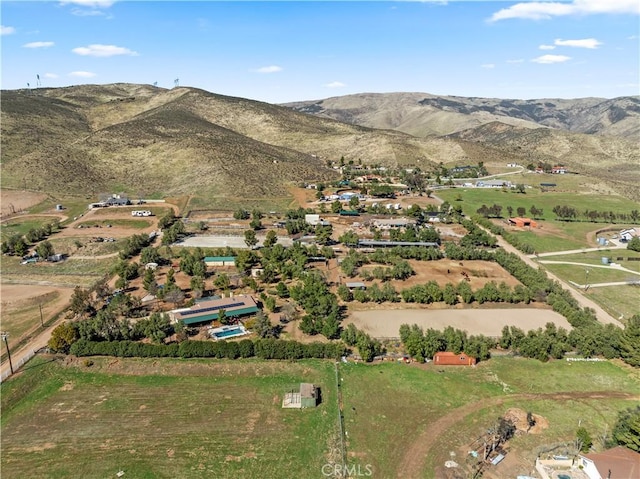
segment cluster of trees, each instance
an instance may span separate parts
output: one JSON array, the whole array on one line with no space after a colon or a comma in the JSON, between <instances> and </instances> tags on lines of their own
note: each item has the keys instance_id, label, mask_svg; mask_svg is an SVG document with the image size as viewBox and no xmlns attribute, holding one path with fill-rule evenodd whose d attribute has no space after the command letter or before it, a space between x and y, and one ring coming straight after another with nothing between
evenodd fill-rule
<instances>
[{"instance_id":1,"label":"cluster of trees","mask_svg":"<svg viewBox=\"0 0 640 479\"><path fill-rule=\"evenodd\" d=\"M413 270L409 264L400 260L415 259L423 261L436 260L440 259L444 256L439 249L432 247L416 247L398 247L379 249L372 253L366 255L354 249L350 250L340 264L342 272L349 277L354 277L359 267L365 264L376 263L391 265L395 266L401 264L397 269L398 279L405 279L413 274Z\"/></svg>"},{"instance_id":2,"label":"cluster of trees","mask_svg":"<svg viewBox=\"0 0 640 479\"><path fill-rule=\"evenodd\" d=\"M435 229L430 227L406 227L408 228L400 229L394 228L388 231L391 241L424 242L434 242L440 244L441 240L439 232Z\"/></svg>"},{"instance_id":3,"label":"cluster of trees","mask_svg":"<svg viewBox=\"0 0 640 479\"><path fill-rule=\"evenodd\" d=\"M38 228L31 228L24 236L19 234L13 234L1 243L0 250L3 254L23 256L27 253L29 244L34 244L45 239L60 229L60 222L57 220L51 223L47 223ZM52 252L46 255L42 255L38 253L41 258L46 258L54 253ZM53 251L52 246L50 251Z\"/></svg>"},{"instance_id":4,"label":"cluster of trees","mask_svg":"<svg viewBox=\"0 0 640 479\"><path fill-rule=\"evenodd\" d=\"M611 211L600 211L587 209L583 211L579 211L574 207L566 205L556 205L552 210L558 219L564 221L571 221L580 218L583 220L594 222L603 221L609 223L615 223L616 221L629 222L627 221L636 222L640 219L640 214L638 210L632 210L629 214L625 213L618 213Z\"/></svg>"},{"instance_id":5,"label":"cluster of trees","mask_svg":"<svg viewBox=\"0 0 640 479\"><path fill-rule=\"evenodd\" d=\"M361 276L366 280L378 279L384 282L392 280L404 280L415 274L415 272L411 266L406 260L398 259L393 265L392 267L385 267L377 266L370 270L365 270L361 271Z\"/></svg>"},{"instance_id":6,"label":"cluster of trees","mask_svg":"<svg viewBox=\"0 0 640 479\"><path fill-rule=\"evenodd\" d=\"M495 247L498 241L492 236L488 234L482 229L477 226L473 221L464 219L460 222L468 232L462 239L460 242L460 247L472 247L474 246Z\"/></svg>"},{"instance_id":7,"label":"cluster of trees","mask_svg":"<svg viewBox=\"0 0 640 479\"><path fill-rule=\"evenodd\" d=\"M344 301L350 301L355 300L362 303L371 302L379 303L386 302L396 302L400 301L399 295L391 283L386 282L381 287L375 283L365 290L361 289L357 289L352 292L349 288L344 285L340 285L338 288L338 296Z\"/></svg>"},{"instance_id":8,"label":"cluster of trees","mask_svg":"<svg viewBox=\"0 0 640 479\"><path fill-rule=\"evenodd\" d=\"M308 271L304 276L302 283L291 286L289 290L291 298L297 302L304 310L306 314L301 321L300 328L304 333L312 335L318 334L322 334L331 340L339 337L340 329L340 322L342 318L342 312L335 295L329 291L328 287L325 281L319 273L314 271Z\"/></svg>"},{"instance_id":9,"label":"cluster of trees","mask_svg":"<svg viewBox=\"0 0 640 479\"><path fill-rule=\"evenodd\" d=\"M339 342L323 343L316 342L307 344L291 341L272 339L259 339L254 341L246 339L237 342L215 341L194 341L190 340L179 343L165 344L150 344L126 340L97 342L84 339L80 339L73 343L68 352L77 356L91 356L98 355L124 357L159 357L194 358L226 358L231 359L257 357L261 359L282 359L291 360L309 358L326 358L337 359L346 354L346 349L343 343Z\"/></svg>"},{"instance_id":10,"label":"cluster of trees","mask_svg":"<svg viewBox=\"0 0 640 479\"><path fill-rule=\"evenodd\" d=\"M431 281L422 285L416 285L401 292L402 299L406 302L427 303L439 302L443 301L449 305L455 305L461 301L467 305L475 301L481 304L487 302L530 303L534 298L532 292L527 288L521 285L516 285L513 289L504 282L497 284L493 281L489 281L482 287L473 291L468 282L462 281L456 286L451 283L447 283L444 287L440 287L436 281Z\"/></svg>"},{"instance_id":11,"label":"cluster of trees","mask_svg":"<svg viewBox=\"0 0 640 479\"><path fill-rule=\"evenodd\" d=\"M489 207L483 204L476 212L479 215L484 218L488 218L492 217L497 218L502 218L502 212L503 208L501 205L495 204ZM539 218L543 216L545 210L537 208L534 204L529 208L529 212L532 218ZM516 216L523 217L527 215L527 209L523 206L515 208ZM509 217L514 217L514 208L511 206L507 206L506 209ZM518 185L518 187L522 186L522 192L524 192L524 185Z\"/></svg>"},{"instance_id":12,"label":"cluster of trees","mask_svg":"<svg viewBox=\"0 0 640 479\"><path fill-rule=\"evenodd\" d=\"M381 343L364 332L357 329L354 324L350 324L341 332L341 340L348 346L353 347L357 347L360 357L366 362L370 362L377 356L382 355L385 351Z\"/></svg>"},{"instance_id":13,"label":"cluster of trees","mask_svg":"<svg viewBox=\"0 0 640 479\"><path fill-rule=\"evenodd\" d=\"M495 348L496 340L482 335L475 335L469 336L465 331L456 329L450 326L441 331L430 328L425 331L420 326L403 324L400 328L400 338L408 353L416 360L422 362L433 357L437 351L451 351L458 354L463 352L469 356L483 361L490 358L490 349Z\"/></svg>"},{"instance_id":14,"label":"cluster of trees","mask_svg":"<svg viewBox=\"0 0 640 479\"><path fill-rule=\"evenodd\" d=\"M138 235L134 234L123 241L119 255L120 259L125 260L134 256L135 256L142 251L142 249L149 246L151 242L149 235L145 234L140 234Z\"/></svg>"}]
</instances>

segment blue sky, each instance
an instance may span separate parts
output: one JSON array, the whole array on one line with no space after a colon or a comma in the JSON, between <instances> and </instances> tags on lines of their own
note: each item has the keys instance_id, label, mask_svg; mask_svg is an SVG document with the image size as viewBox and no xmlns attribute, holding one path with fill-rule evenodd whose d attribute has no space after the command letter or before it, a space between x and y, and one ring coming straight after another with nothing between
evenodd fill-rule
<instances>
[{"instance_id":1,"label":"blue sky","mask_svg":"<svg viewBox=\"0 0 640 479\"><path fill-rule=\"evenodd\" d=\"M223 1L177 2L163 1L68 0L61 2L1 1L1 88L13 89L37 86L37 74L43 87L57 87L78 84L124 82L154 84L171 89L176 78L181 86L193 86L217 93L276 103L316 99L366 92L426 92L431 94L507 98L542 98L613 97L640 94L639 27L640 0L577 0L546 2L474 1L275 2Z\"/></svg>"}]
</instances>

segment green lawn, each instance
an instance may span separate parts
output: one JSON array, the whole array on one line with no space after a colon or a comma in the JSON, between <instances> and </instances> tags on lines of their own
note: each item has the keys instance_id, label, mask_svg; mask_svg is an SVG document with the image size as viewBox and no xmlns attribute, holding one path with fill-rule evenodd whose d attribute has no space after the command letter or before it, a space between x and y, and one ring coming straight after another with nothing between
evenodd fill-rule
<instances>
[{"instance_id":1,"label":"green lawn","mask_svg":"<svg viewBox=\"0 0 640 479\"><path fill-rule=\"evenodd\" d=\"M613 250L604 248L598 251L583 252L565 255L556 255L539 258L541 260L566 261L571 262L577 262L598 265L602 265L602 258L606 257L628 269L635 271L640 272L640 261L629 261L629 258L640 258L640 252L624 249L615 249Z\"/></svg>"},{"instance_id":2,"label":"green lawn","mask_svg":"<svg viewBox=\"0 0 640 479\"><path fill-rule=\"evenodd\" d=\"M18 217L8 220L2 224L1 233L1 237L3 241L7 239L10 236L18 234L19 235L25 235L30 230L40 228L46 224L55 222L56 218L51 216L31 216L24 218Z\"/></svg>"},{"instance_id":3,"label":"green lawn","mask_svg":"<svg viewBox=\"0 0 640 479\"><path fill-rule=\"evenodd\" d=\"M195 209L229 211L235 211L241 208L251 211L256 208L265 213L271 211L275 211L281 214L290 209L298 209L297 205L292 205L293 197L242 198L211 196L213 197L194 196L190 200L186 211Z\"/></svg>"},{"instance_id":4,"label":"green lawn","mask_svg":"<svg viewBox=\"0 0 640 479\"><path fill-rule=\"evenodd\" d=\"M619 318L621 315L625 318L629 318L635 314L640 314L640 286L626 285L624 286L603 287L597 288L590 288L585 295L595 301L615 318Z\"/></svg>"},{"instance_id":5,"label":"green lawn","mask_svg":"<svg viewBox=\"0 0 640 479\"><path fill-rule=\"evenodd\" d=\"M20 376L2 385L2 478L22 478L27 470L30 477L66 478L113 477L122 470L127 478L320 478L322 466L330 459L337 443L337 408L333 363L320 361L286 362L268 364L258 361L192 361L158 360L150 361L126 360L116 361L125 368L114 373L113 360L97 360L93 367L65 367L56 362L46 363L41 359L31 362ZM282 394L302 381L312 382L322 387L323 403L315 409L285 410L281 408ZM136 368L154 372L135 372Z\"/></svg>"},{"instance_id":6,"label":"green lawn","mask_svg":"<svg viewBox=\"0 0 640 479\"><path fill-rule=\"evenodd\" d=\"M588 284L614 282L620 282L632 280L640 280L640 275L615 269L610 267L597 267L563 264L548 264L541 264L544 268L549 270L561 278L581 285Z\"/></svg>"},{"instance_id":7,"label":"green lawn","mask_svg":"<svg viewBox=\"0 0 640 479\"><path fill-rule=\"evenodd\" d=\"M9 282L22 281L45 281L63 284L77 284L83 286L89 286L109 272L117 258L110 258L95 260L82 260L68 259L58 263L38 262L40 263L21 265L21 258L15 257L4 257L0 265L0 272L5 280Z\"/></svg>"}]
</instances>

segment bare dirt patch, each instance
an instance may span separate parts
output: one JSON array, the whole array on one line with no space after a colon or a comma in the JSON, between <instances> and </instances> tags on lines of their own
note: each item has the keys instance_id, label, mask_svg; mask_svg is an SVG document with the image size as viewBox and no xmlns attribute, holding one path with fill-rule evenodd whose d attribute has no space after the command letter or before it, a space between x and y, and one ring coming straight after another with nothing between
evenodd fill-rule
<instances>
[{"instance_id":1,"label":"bare dirt patch","mask_svg":"<svg viewBox=\"0 0 640 479\"><path fill-rule=\"evenodd\" d=\"M506 420L511 420L518 431L525 432L531 434L539 434L549 427L549 423L547 419L542 416L532 413L533 419L536 423L531 427L529 427L527 419L527 412L518 408L509 408L503 416Z\"/></svg>"},{"instance_id":2,"label":"bare dirt patch","mask_svg":"<svg viewBox=\"0 0 640 479\"><path fill-rule=\"evenodd\" d=\"M516 326L526 331L543 327L548 321L566 329L572 329L565 317L551 310L530 308L512 308L506 309L429 309L425 308L417 309L395 309L360 311L352 311L348 318L344 321L344 326L351 323L376 338L390 338L399 337L399 329L402 324L417 324L424 329L431 328L441 330L448 326L467 331L471 334L482 334L495 337L501 335L502 328L506 325Z\"/></svg>"},{"instance_id":3,"label":"bare dirt patch","mask_svg":"<svg viewBox=\"0 0 640 479\"><path fill-rule=\"evenodd\" d=\"M3 218L26 210L31 207L40 203L46 199L47 195L43 193L33 192L22 190L7 190L3 189L0 193L0 217Z\"/></svg>"}]
</instances>

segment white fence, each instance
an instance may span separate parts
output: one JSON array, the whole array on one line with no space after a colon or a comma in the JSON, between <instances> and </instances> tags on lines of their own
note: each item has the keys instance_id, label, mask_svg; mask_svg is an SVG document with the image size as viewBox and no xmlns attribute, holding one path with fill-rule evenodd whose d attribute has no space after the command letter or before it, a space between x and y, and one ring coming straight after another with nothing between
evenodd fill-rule
<instances>
[{"instance_id":1,"label":"white fence","mask_svg":"<svg viewBox=\"0 0 640 479\"><path fill-rule=\"evenodd\" d=\"M35 356L37 351L34 349L32 349L17 362L13 364L13 371L15 372L27 362ZM12 375L11 371L12 370L8 369L0 375L0 383L4 381Z\"/></svg>"}]
</instances>

